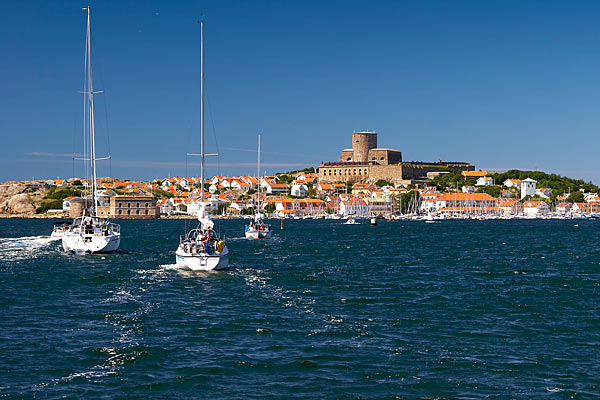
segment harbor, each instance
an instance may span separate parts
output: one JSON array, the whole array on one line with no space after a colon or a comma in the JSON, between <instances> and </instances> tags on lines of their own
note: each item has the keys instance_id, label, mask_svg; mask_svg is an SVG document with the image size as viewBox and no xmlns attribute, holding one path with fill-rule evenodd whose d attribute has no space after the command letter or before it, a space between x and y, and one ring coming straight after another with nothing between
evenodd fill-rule
<instances>
[{"instance_id":1,"label":"harbor","mask_svg":"<svg viewBox=\"0 0 600 400\"><path fill-rule=\"evenodd\" d=\"M0 16L0 47L5 58L0 111L0 399L88 399L600 399L600 363L594 356L600 342L600 198L598 87L600 3L558 1L544 4L516 2L339 2L140 2L128 0L82 4L36 1L6 3Z\"/></svg>"},{"instance_id":2,"label":"harbor","mask_svg":"<svg viewBox=\"0 0 600 400\"><path fill-rule=\"evenodd\" d=\"M451 398L486 396L508 391L516 398L538 398L558 393L565 396L586 393L595 398L594 347L598 334L595 320L599 246L597 241L600 225L592 221L539 221L451 221L431 225L413 221L381 222L374 228L366 222L350 226L331 220L284 221L283 231L273 220L273 238L267 241L245 240L242 220L222 220L218 222L231 250L229 269L214 273L195 273L175 266L172 253L182 229L180 220L122 220L122 245L117 253L87 257L65 255L58 242L35 237L52 229L51 219L4 219L0 221L0 288L3 317L0 321L2 336L2 392L10 397L60 396L84 393L88 397L151 396L167 392L179 397L194 397L201 392L207 397L358 397L381 398L400 393L409 398L435 393Z\"/></svg>"}]
</instances>

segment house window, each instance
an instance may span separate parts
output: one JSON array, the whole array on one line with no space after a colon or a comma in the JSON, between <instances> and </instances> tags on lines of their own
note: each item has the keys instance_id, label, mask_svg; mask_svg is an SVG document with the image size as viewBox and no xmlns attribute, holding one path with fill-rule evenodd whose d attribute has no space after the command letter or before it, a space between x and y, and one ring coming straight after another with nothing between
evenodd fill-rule
<instances>
[{"instance_id":1,"label":"house window","mask_svg":"<svg viewBox=\"0 0 600 400\"><path fill-rule=\"evenodd\" d=\"M127 207L130 208L131 208L131 203L128 203Z\"/></svg>"},{"instance_id":2,"label":"house window","mask_svg":"<svg viewBox=\"0 0 600 400\"><path fill-rule=\"evenodd\" d=\"M131 214L131 210L127 210L127 214L130 215Z\"/></svg>"},{"instance_id":3,"label":"house window","mask_svg":"<svg viewBox=\"0 0 600 400\"><path fill-rule=\"evenodd\" d=\"M122 214L122 210L118 210L118 214Z\"/></svg>"},{"instance_id":4,"label":"house window","mask_svg":"<svg viewBox=\"0 0 600 400\"><path fill-rule=\"evenodd\" d=\"M145 214L148 215L149 211L147 210L145 210Z\"/></svg>"},{"instance_id":5,"label":"house window","mask_svg":"<svg viewBox=\"0 0 600 400\"><path fill-rule=\"evenodd\" d=\"M380 160L383 161L384 159L383 155L381 158L380 156Z\"/></svg>"},{"instance_id":6,"label":"house window","mask_svg":"<svg viewBox=\"0 0 600 400\"><path fill-rule=\"evenodd\" d=\"M140 209L136 210L136 214L140 215L138 214L140 214L140 210L138 210Z\"/></svg>"}]
</instances>

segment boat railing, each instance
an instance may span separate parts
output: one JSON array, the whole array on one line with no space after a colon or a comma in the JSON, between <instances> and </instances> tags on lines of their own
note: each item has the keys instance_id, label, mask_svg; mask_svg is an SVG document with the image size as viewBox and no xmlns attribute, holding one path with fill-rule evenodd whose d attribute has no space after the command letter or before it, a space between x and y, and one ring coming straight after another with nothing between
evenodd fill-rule
<instances>
[{"instance_id":1,"label":"boat railing","mask_svg":"<svg viewBox=\"0 0 600 400\"><path fill-rule=\"evenodd\" d=\"M115 234L120 234L120 225L115 223L110 223L109 226L110 231L111 231Z\"/></svg>"}]
</instances>

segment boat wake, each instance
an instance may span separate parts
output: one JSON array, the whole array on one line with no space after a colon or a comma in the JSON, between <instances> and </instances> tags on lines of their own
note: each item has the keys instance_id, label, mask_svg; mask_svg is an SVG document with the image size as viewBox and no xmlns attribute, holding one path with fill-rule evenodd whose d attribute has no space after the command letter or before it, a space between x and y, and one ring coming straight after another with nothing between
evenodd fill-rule
<instances>
[{"instance_id":1,"label":"boat wake","mask_svg":"<svg viewBox=\"0 0 600 400\"><path fill-rule=\"evenodd\" d=\"M39 250L48 246L56 242L56 239L49 236L27 236L29 237L6 238L0 238L0 260L11 261L15 261L25 259L35 258L40 255Z\"/></svg>"}]
</instances>

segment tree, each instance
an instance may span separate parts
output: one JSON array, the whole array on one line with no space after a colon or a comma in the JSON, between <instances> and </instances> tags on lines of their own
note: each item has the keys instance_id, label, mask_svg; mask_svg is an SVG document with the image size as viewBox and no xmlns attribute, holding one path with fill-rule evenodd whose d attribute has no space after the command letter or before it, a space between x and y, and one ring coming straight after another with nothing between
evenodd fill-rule
<instances>
[{"instance_id":1,"label":"tree","mask_svg":"<svg viewBox=\"0 0 600 400\"><path fill-rule=\"evenodd\" d=\"M572 193L568 196L567 201L571 203L582 202L584 202L584 195L581 191L577 191Z\"/></svg>"},{"instance_id":2,"label":"tree","mask_svg":"<svg viewBox=\"0 0 600 400\"><path fill-rule=\"evenodd\" d=\"M274 203L268 203L264 208L265 212L269 214L272 214L276 209L276 204Z\"/></svg>"},{"instance_id":3,"label":"tree","mask_svg":"<svg viewBox=\"0 0 600 400\"><path fill-rule=\"evenodd\" d=\"M501 196L501 193L502 189L500 186L496 185L489 185L491 186L486 186L480 187L477 189L477 193L486 193L493 197L497 198Z\"/></svg>"},{"instance_id":4,"label":"tree","mask_svg":"<svg viewBox=\"0 0 600 400\"><path fill-rule=\"evenodd\" d=\"M409 210L409 206L411 203L418 202L420 195L418 191L408 191L410 192L403 193L401 196L401 213L407 213Z\"/></svg>"},{"instance_id":5,"label":"tree","mask_svg":"<svg viewBox=\"0 0 600 400\"><path fill-rule=\"evenodd\" d=\"M393 186L391 187L395 186L390 182L384 179L379 179L375 184L376 186L380 187L389 186Z\"/></svg>"},{"instance_id":6,"label":"tree","mask_svg":"<svg viewBox=\"0 0 600 400\"><path fill-rule=\"evenodd\" d=\"M219 215L223 214L223 211L227 210L228 206L229 208L230 203L220 203L217 207L213 212L213 214L218 215Z\"/></svg>"}]
</instances>

